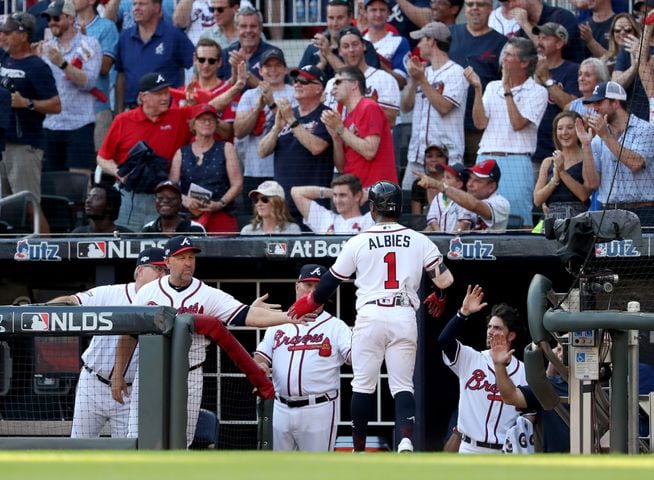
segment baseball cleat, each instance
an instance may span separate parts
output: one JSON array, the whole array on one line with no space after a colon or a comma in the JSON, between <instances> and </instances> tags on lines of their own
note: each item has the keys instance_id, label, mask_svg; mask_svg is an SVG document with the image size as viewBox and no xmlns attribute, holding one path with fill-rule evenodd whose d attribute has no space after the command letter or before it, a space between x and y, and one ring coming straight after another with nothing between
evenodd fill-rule
<instances>
[{"instance_id":1,"label":"baseball cleat","mask_svg":"<svg viewBox=\"0 0 654 480\"><path fill-rule=\"evenodd\" d=\"M405 437L400 442L398 446L398 453L410 453L414 451L414 448L411 440L410 439Z\"/></svg>"}]
</instances>

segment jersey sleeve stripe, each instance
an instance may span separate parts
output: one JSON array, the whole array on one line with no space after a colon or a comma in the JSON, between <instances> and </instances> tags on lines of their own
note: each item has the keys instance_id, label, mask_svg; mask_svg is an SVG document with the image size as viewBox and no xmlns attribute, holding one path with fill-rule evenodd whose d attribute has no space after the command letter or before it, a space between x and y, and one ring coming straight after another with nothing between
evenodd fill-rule
<instances>
[{"instance_id":1,"label":"jersey sleeve stripe","mask_svg":"<svg viewBox=\"0 0 654 480\"><path fill-rule=\"evenodd\" d=\"M433 261L424 267L427 270L429 270L436 267L435 266L442 260L442 257L440 256Z\"/></svg>"},{"instance_id":2,"label":"jersey sleeve stripe","mask_svg":"<svg viewBox=\"0 0 654 480\"><path fill-rule=\"evenodd\" d=\"M338 273L332 268L334 267L330 267L330 271L332 274L334 276L339 279L344 280L348 280L349 278L349 276L345 276Z\"/></svg>"},{"instance_id":3,"label":"jersey sleeve stripe","mask_svg":"<svg viewBox=\"0 0 654 480\"><path fill-rule=\"evenodd\" d=\"M263 352L259 350L257 350L253 353L256 355L258 355L265 359L271 366L272 363L272 358Z\"/></svg>"},{"instance_id":4,"label":"jersey sleeve stripe","mask_svg":"<svg viewBox=\"0 0 654 480\"><path fill-rule=\"evenodd\" d=\"M77 301L79 305L83 305L82 299L81 298L78 294L74 294L73 297L76 298Z\"/></svg>"},{"instance_id":5,"label":"jersey sleeve stripe","mask_svg":"<svg viewBox=\"0 0 654 480\"><path fill-rule=\"evenodd\" d=\"M238 314L240 312L247 306L243 304L241 304L228 318L225 322L226 325L230 325L230 324L233 320Z\"/></svg>"}]
</instances>

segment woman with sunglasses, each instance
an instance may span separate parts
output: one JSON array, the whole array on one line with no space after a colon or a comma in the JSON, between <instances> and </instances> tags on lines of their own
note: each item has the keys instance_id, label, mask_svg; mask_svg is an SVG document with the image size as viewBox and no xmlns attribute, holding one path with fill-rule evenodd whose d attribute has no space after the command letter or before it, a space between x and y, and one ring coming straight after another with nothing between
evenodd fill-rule
<instances>
[{"instance_id":1,"label":"woman with sunglasses","mask_svg":"<svg viewBox=\"0 0 654 480\"><path fill-rule=\"evenodd\" d=\"M588 182L583 174L584 164L594 161L589 149L584 150L576 130L576 121L581 119L580 115L575 112L565 112L558 113L553 122L553 138L556 148L551 157L544 159L541 165L537 182L534 191L534 204L538 207L542 207L546 218L564 219L573 217L587 210L589 205L589 200L592 190L586 186Z\"/></svg>"},{"instance_id":2,"label":"woman with sunglasses","mask_svg":"<svg viewBox=\"0 0 654 480\"><path fill-rule=\"evenodd\" d=\"M197 217L193 219L203 225L208 233L233 233L238 231L237 219L232 213L232 203L242 190L243 182L239 164L233 144L215 140L218 122L218 113L213 106L206 104L194 106L190 128L195 137L193 141L176 152L171 165L169 179L180 183L182 194L182 205ZM192 184L211 192L210 198L197 198L201 195L192 195Z\"/></svg>"},{"instance_id":3,"label":"woman with sunglasses","mask_svg":"<svg viewBox=\"0 0 654 480\"><path fill-rule=\"evenodd\" d=\"M607 52L601 59L608 67L610 72L612 72L619 52L626 45L629 34L640 38L640 29L634 18L629 13L621 13L614 16L610 29L609 34L608 48Z\"/></svg>"},{"instance_id":4,"label":"woman with sunglasses","mask_svg":"<svg viewBox=\"0 0 654 480\"><path fill-rule=\"evenodd\" d=\"M300 228L297 224L293 223L285 197L284 191L281 185L275 181L271 180L267 180L260 184L258 188L249 192L249 197L252 199L254 215L250 224L245 226L241 231L241 235L293 234L298 234L301 232Z\"/></svg>"}]
</instances>

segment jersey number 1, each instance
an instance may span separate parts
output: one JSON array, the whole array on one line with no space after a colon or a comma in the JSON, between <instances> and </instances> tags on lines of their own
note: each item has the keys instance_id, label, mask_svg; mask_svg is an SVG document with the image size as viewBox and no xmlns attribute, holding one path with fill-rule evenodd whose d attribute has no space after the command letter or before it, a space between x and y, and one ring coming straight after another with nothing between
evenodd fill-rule
<instances>
[{"instance_id":1,"label":"jersey number 1","mask_svg":"<svg viewBox=\"0 0 654 480\"><path fill-rule=\"evenodd\" d=\"M397 281L396 268L396 256L395 252L388 252L384 257L384 261L387 266L387 278L384 282L384 289L395 289L399 288L399 282Z\"/></svg>"}]
</instances>

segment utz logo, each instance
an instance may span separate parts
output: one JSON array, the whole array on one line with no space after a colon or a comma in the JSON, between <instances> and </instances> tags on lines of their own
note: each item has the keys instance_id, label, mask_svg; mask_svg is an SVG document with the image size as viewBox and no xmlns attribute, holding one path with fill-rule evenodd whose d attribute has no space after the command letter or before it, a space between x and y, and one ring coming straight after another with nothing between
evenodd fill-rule
<instances>
[{"instance_id":1,"label":"utz logo","mask_svg":"<svg viewBox=\"0 0 654 480\"><path fill-rule=\"evenodd\" d=\"M595 256L599 258L614 257L638 257L642 255L640 253L636 248L632 240L614 240L614 241L595 244Z\"/></svg>"},{"instance_id":2,"label":"utz logo","mask_svg":"<svg viewBox=\"0 0 654 480\"><path fill-rule=\"evenodd\" d=\"M447 258L453 260L494 260L497 258L493 255L494 245L491 243L485 243L479 239L472 242L464 242L459 236L450 240L449 249L447 253Z\"/></svg>"},{"instance_id":3,"label":"utz logo","mask_svg":"<svg viewBox=\"0 0 654 480\"><path fill-rule=\"evenodd\" d=\"M16 249L14 256L14 260L19 261L61 261L61 257L59 255L59 246L55 244L51 244L47 242L40 242L37 244L30 244L28 240L24 239L17 242Z\"/></svg>"},{"instance_id":4,"label":"utz logo","mask_svg":"<svg viewBox=\"0 0 654 480\"><path fill-rule=\"evenodd\" d=\"M107 245L105 241L98 241L96 242L79 242L77 245L77 258L95 259L106 258L107 252Z\"/></svg>"},{"instance_id":5,"label":"utz logo","mask_svg":"<svg viewBox=\"0 0 654 480\"><path fill-rule=\"evenodd\" d=\"M21 331L48 331L50 323L50 315L47 313L38 313L35 312L31 313L21 313Z\"/></svg>"}]
</instances>

